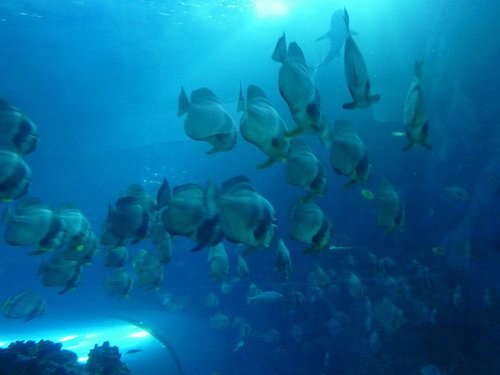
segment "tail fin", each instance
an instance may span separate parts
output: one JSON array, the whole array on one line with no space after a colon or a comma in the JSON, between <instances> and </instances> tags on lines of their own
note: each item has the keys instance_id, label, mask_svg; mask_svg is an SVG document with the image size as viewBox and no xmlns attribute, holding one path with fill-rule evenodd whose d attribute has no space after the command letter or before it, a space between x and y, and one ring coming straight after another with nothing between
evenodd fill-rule
<instances>
[{"instance_id":1,"label":"tail fin","mask_svg":"<svg viewBox=\"0 0 500 375\"><path fill-rule=\"evenodd\" d=\"M415 63L415 76L419 78L419 79L422 77L423 73L424 64L424 60L417 60Z\"/></svg>"},{"instance_id":2,"label":"tail fin","mask_svg":"<svg viewBox=\"0 0 500 375\"><path fill-rule=\"evenodd\" d=\"M283 34L279 39L275 47L272 57L273 60L279 62L284 63L284 62L286 58L287 51L286 42L286 37L284 32Z\"/></svg>"},{"instance_id":3,"label":"tail fin","mask_svg":"<svg viewBox=\"0 0 500 375\"><path fill-rule=\"evenodd\" d=\"M350 18L349 20L349 15L345 7L344 9L344 20L346 28L346 33L348 34L350 33L349 26Z\"/></svg>"}]
</instances>

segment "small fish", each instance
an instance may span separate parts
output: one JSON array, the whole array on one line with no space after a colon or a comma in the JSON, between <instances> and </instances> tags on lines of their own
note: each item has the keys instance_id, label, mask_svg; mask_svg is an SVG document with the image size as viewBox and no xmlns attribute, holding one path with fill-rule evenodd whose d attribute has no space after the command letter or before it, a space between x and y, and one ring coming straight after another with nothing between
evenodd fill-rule
<instances>
[{"instance_id":1,"label":"small fish","mask_svg":"<svg viewBox=\"0 0 500 375\"><path fill-rule=\"evenodd\" d=\"M210 268L210 275L214 281L222 282L226 276L229 269L229 265L228 256L224 246L222 243L219 243L210 249L208 257L208 261Z\"/></svg>"},{"instance_id":2,"label":"small fish","mask_svg":"<svg viewBox=\"0 0 500 375\"><path fill-rule=\"evenodd\" d=\"M274 291L263 291L258 294L254 296L251 296L247 298L247 303L274 303L280 301L282 301L284 297L281 293Z\"/></svg>"},{"instance_id":3,"label":"small fish","mask_svg":"<svg viewBox=\"0 0 500 375\"><path fill-rule=\"evenodd\" d=\"M373 200L374 198L374 194L370 190L364 189L362 190L361 191L361 195L368 200Z\"/></svg>"},{"instance_id":4,"label":"small fish","mask_svg":"<svg viewBox=\"0 0 500 375\"><path fill-rule=\"evenodd\" d=\"M356 246L339 246L331 244L329 247L330 250L339 251L346 250L350 250L356 248Z\"/></svg>"},{"instance_id":5,"label":"small fish","mask_svg":"<svg viewBox=\"0 0 500 375\"><path fill-rule=\"evenodd\" d=\"M401 198L390 183L385 179L383 179L380 185L380 190L378 196L378 203L377 218L378 226L384 229L387 234L393 231L397 228L402 228L404 224L405 218L404 204Z\"/></svg>"},{"instance_id":6,"label":"small fish","mask_svg":"<svg viewBox=\"0 0 500 375\"><path fill-rule=\"evenodd\" d=\"M140 352L144 352L143 351L142 349L131 349L126 352L124 353L127 354L135 354Z\"/></svg>"},{"instance_id":7,"label":"small fish","mask_svg":"<svg viewBox=\"0 0 500 375\"><path fill-rule=\"evenodd\" d=\"M446 248L441 246L436 246L432 248L432 252L434 255L443 256L446 254Z\"/></svg>"},{"instance_id":8,"label":"small fish","mask_svg":"<svg viewBox=\"0 0 500 375\"><path fill-rule=\"evenodd\" d=\"M294 139L291 144L291 147L287 162L286 161L285 173L287 181L290 185L301 187L309 193L308 196L322 195L326 189L326 178L323 166L310 147L302 140L298 139Z\"/></svg>"},{"instance_id":9,"label":"small fish","mask_svg":"<svg viewBox=\"0 0 500 375\"><path fill-rule=\"evenodd\" d=\"M285 280L289 278L291 271L291 265L292 265L290 253L288 247L284 243L282 239L279 239L276 248L276 271L278 275L281 280Z\"/></svg>"},{"instance_id":10,"label":"small fish","mask_svg":"<svg viewBox=\"0 0 500 375\"><path fill-rule=\"evenodd\" d=\"M310 246L304 251L311 252L319 251L328 247L329 246L332 233L332 225L330 221L326 216L321 208L311 199L309 200L299 200L294 204L290 210L289 223L289 236L293 239L307 243Z\"/></svg>"},{"instance_id":11,"label":"small fish","mask_svg":"<svg viewBox=\"0 0 500 375\"><path fill-rule=\"evenodd\" d=\"M331 166L337 174L343 175L351 178L345 185L345 187L351 187L355 184L367 181L371 175L372 166L369 162L368 153L364 143L356 133L350 122L343 120L335 121L334 136L331 147L330 158Z\"/></svg>"},{"instance_id":12,"label":"small fish","mask_svg":"<svg viewBox=\"0 0 500 375\"><path fill-rule=\"evenodd\" d=\"M406 133L404 132L398 131L394 131L390 133L392 134L390 135L397 137L402 137L406 136Z\"/></svg>"},{"instance_id":13,"label":"small fish","mask_svg":"<svg viewBox=\"0 0 500 375\"><path fill-rule=\"evenodd\" d=\"M429 123L427 117L421 80L423 68L423 62L418 60L415 64L415 71L414 76L406 97L404 108L403 122L405 127L405 132L409 142L407 146L405 146L404 150L409 150L414 144L420 144L431 151L432 147L427 143L427 139L429 130Z\"/></svg>"}]
</instances>

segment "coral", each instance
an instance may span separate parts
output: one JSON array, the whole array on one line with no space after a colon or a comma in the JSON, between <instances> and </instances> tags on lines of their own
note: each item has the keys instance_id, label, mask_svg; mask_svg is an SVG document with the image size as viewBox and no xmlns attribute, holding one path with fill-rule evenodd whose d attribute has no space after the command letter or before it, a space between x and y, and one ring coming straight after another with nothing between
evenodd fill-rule
<instances>
[{"instance_id":1,"label":"coral","mask_svg":"<svg viewBox=\"0 0 500 375\"><path fill-rule=\"evenodd\" d=\"M52 342L47 340L42 340L37 343L33 341L18 341L11 343L7 349L0 349L0 371L1 375L16 375L20 374L27 375L80 375L84 374L83 367L78 363L76 354L70 351L65 350L61 350L61 344Z\"/></svg>"},{"instance_id":2,"label":"coral","mask_svg":"<svg viewBox=\"0 0 500 375\"><path fill-rule=\"evenodd\" d=\"M86 365L86 369L89 374L96 375L128 375L133 374L126 366L120 359L121 355L117 346L111 347L108 341L105 341L102 346L95 345L89 354L89 358Z\"/></svg>"},{"instance_id":3,"label":"coral","mask_svg":"<svg viewBox=\"0 0 500 375\"><path fill-rule=\"evenodd\" d=\"M89 359L86 365L78 364L76 353L66 350L61 350L63 345L46 340L42 340L37 343L33 341L17 341L10 344L8 348L4 349L0 349L0 375L17 375L21 374L26 375L130 375L132 374L125 364L120 360L121 356L117 346L111 347L108 342L104 342L102 346L95 345L89 354Z\"/></svg>"}]
</instances>

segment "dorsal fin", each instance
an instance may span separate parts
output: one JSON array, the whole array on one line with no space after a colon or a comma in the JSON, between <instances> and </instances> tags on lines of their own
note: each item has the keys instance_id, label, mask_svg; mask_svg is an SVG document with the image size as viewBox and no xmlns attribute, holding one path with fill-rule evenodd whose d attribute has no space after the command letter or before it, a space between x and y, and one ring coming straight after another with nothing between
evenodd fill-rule
<instances>
[{"instance_id":1,"label":"dorsal fin","mask_svg":"<svg viewBox=\"0 0 500 375\"><path fill-rule=\"evenodd\" d=\"M250 101L256 98L262 98L267 100L267 98L263 90L258 87L254 85L250 85L247 89L247 96L249 101Z\"/></svg>"},{"instance_id":2,"label":"dorsal fin","mask_svg":"<svg viewBox=\"0 0 500 375\"><path fill-rule=\"evenodd\" d=\"M197 104L195 103L206 101L212 101L220 104L220 102L216 95L209 89L207 88L199 88L201 89L194 90L191 94L191 99L192 103Z\"/></svg>"},{"instance_id":3,"label":"dorsal fin","mask_svg":"<svg viewBox=\"0 0 500 375\"><path fill-rule=\"evenodd\" d=\"M232 178L223 182L221 189L222 189L222 193L224 193L235 188L235 187L239 186L247 188L251 188L249 189L254 190L256 189L252 186L248 177L241 175Z\"/></svg>"},{"instance_id":4,"label":"dorsal fin","mask_svg":"<svg viewBox=\"0 0 500 375\"><path fill-rule=\"evenodd\" d=\"M289 57L295 60L299 60L305 66L307 66L306 62L305 57L302 50L296 42L292 42L289 46L288 51L288 57Z\"/></svg>"}]
</instances>

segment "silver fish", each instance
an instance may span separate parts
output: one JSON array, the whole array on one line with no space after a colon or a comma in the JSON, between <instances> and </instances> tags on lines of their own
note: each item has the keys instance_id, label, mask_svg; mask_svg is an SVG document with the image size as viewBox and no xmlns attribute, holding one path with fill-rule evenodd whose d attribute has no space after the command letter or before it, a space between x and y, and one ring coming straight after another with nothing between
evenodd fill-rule
<instances>
[{"instance_id":1,"label":"silver fish","mask_svg":"<svg viewBox=\"0 0 500 375\"><path fill-rule=\"evenodd\" d=\"M366 65L363 57L359 49L352 36L349 26L349 16L347 10L344 8L344 18L346 29L346 38L344 46L344 66L346 79L349 91L353 100L352 102L343 104L344 109L366 108L371 104L379 101L381 96L376 94L372 95L371 92L370 81Z\"/></svg>"},{"instance_id":2,"label":"silver fish","mask_svg":"<svg viewBox=\"0 0 500 375\"><path fill-rule=\"evenodd\" d=\"M209 143L214 147L206 153L211 154L218 152L231 150L236 145L236 129L233 121L216 96L209 88L202 88L195 90L191 93L191 102L182 87L178 103L178 110L177 115L181 116L188 113L184 123L184 129L187 136L194 140L201 140Z\"/></svg>"},{"instance_id":3,"label":"silver fish","mask_svg":"<svg viewBox=\"0 0 500 375\"><path fill-rule=\"evenodd\" d=\"M268 156L268 160L256 166L260 169L266 167L277 161L281 161L286 159L289 148L289 141L286 136L287 128L286 124L279 114L271 104L262 90L256 86L250 85L247 89L247 100L244 99L241 86L238 106L238 110L243 112L240 122L240 132L245 140L255 145Z\"/></svg>"},{"instance_id":4,"label":"silver fish","mask_svg":"<svg viewBox=\"0 0 500 375\"><path fill-rule=\"evenodd\" d=\"M404 114L403 121L406 135L410 143L403 149L408 150L415 144L420 144L430 150L432 147L427 142L429 127L421 81L423 66L423 62L418 60L415 64L415 73L406 97L404 108Z\"/></svg>"},{"instance_id":5,"label":"silver fish","mask_svg":"<svg viewBox=\"0 0 500 375\"><path fill-rule=\"evenodd\" d=\"M344 187L349 187L357 183L363 182L367 181L371 174L372 165L369 162L366 148L364 144L352 127L348 121L336 121L330 156L330 160L332 167L336 173L349 177L350 181Z\"/></svg>"},{"instance_id":6,"label":"silver fish","mask_svg":"<svg viewBox=\"0 0 500 375\"><path fill-rule=\"evenodd\" d=\"M285 33L279 39L277 43L273 54L272 59L282 64L279 73L279 86L280 94L286 102L289 108L293 118L298 128L288 133L289 136L294 136L304 132L313 133L318 133L322 126L321 122L320 97L317 89L301 48L294 42L290 43L287 49Z\"/></svg>"}]
</instances>

